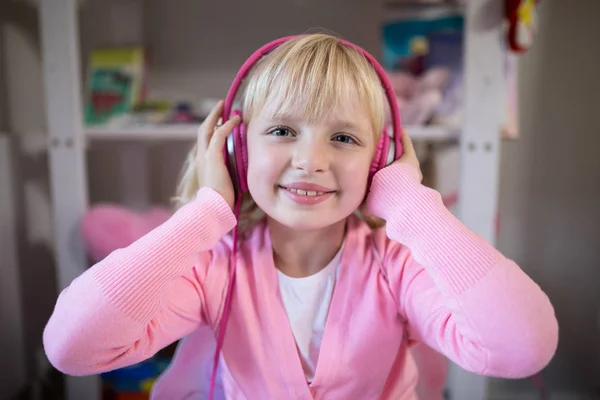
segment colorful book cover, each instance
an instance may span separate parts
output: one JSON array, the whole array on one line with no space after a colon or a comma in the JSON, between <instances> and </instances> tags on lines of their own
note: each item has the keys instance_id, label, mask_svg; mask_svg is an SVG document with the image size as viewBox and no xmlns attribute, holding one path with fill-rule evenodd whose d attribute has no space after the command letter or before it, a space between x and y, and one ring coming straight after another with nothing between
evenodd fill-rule
<instances>
[{"instance_id":1,"label":"colorful book cover","mask_svg":"<svg viewBox=\"0 0 600 400\"><path fill-rule=\"evenodd\" d=\"M98 49L90 53L89 66L88 85L85 114L85 122L89 125L103 124L109 122L112 118L120 116L131 111L135 105L143 101L144 93L145 56L143 48L139 47Z\"/></svg>"}]
</instances>

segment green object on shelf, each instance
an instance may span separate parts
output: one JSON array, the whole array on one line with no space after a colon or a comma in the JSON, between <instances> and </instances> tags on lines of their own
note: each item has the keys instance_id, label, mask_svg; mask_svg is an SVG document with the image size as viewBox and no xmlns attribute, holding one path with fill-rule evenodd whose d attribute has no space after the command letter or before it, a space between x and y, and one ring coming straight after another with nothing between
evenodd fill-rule
<instances>
[{"instance_id":1,"label":"green object on shelf","mask_svg":"<svg viewBox=\"0 0 600 400\"><path fill-rule=\"evenodd\" d=\"M143 102L144 92L144 72L145 60L143 48L132 47L132 48L101 49L91 52L85 115L85 123L89 125L103 124L114 118L131 112L135 105Z\"/></svg>"}]
</instances>

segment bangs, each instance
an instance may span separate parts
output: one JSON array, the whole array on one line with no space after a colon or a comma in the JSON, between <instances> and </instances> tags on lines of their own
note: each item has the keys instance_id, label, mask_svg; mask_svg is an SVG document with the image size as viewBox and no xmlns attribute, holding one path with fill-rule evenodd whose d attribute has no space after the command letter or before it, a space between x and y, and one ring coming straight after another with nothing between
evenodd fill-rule
<instances>
[{"instance_id":1,"label":"bangs","mask_svg":"<svg viewBox=\"0 0 600 400\"><path fill-rule=\"evenodd\" d=\"M267 112L272 119L291 118L314 122L325 120L332 117L336 110L350 106L359 107L368 114L371 119L373 131L378 134L382 131L384 120L384 93L378 75L365 57L356 50L341 43L335 37L323 34L312 34L298 37L285 43L263 58L252 72L248 82L243 100L243 113L245 118L251 119L261 112Z\"/></svg>"}]
</instances>

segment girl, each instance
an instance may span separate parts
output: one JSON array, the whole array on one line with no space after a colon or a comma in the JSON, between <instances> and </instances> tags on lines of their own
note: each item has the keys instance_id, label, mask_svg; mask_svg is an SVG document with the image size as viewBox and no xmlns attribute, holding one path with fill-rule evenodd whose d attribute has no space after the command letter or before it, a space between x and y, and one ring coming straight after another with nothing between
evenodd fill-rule
<instances>
[{"instance_id":1,"label":"girl","mask_svg":"<svg viewBox=\"0 0 600 400\"><path fill-rule=\"evenodd\" d=\"M225 399L414 399L417 370L408 350L412 343L423 342L469 371L484 375L517 378L532 375L549 363L557 344L557 324L551 304L543 292L519 267L465 227L443 206L438 193L421 185L420 168L410 138L402 134L403 156L371 177L372 162L384 125L385 104L380 75L357 48L326 34L309 34L289 39L259 60L249 76L242 103L242 117L227 118L228 112L220 102L199 128L197 144L179 187L179 209L168 221L128 247L116 251L74 280L61 294L43 335L49 361L64 373L76 375L95 374L140 362L174 341L183 338L170 368L154 387L153 399L206 399L200 382L216 336L227 323L219 365ZM246 128L248 194L238 219L234 213L236 192L223 153L229 131L242 127ZM237 250L235 286L230 273L230 255ZM241 235L236 247L229 232L237 225ZM222 126L216 125L222 112L226 121Z\"/></svg>"}]
</instances>

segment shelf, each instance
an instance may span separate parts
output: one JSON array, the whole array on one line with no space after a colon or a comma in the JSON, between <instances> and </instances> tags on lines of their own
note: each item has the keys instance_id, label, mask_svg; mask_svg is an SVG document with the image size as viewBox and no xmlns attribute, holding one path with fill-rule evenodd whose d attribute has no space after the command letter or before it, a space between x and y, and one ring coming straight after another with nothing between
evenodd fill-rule
<instances>
[{"instance_id":1,"label":"shelf","mask_svg":"<svg viewBox=\"0 0 600 400\"><path fill-rule=\"evenodd\" d=\"M87 138L93 140L105 140L109 141L130 140L150 141L157 140L161 141L168 140L191 140L195 139L197 134L198 124L167 124L163 125L140 125L114 128L112 127L83 127Z\"/></svg>"},{"instance_id":2,"label":"shelf","mask_svg":"<svg viewBox=\"0 0 600 400\"><path fill-rule=\"evenodd\" d=\"M192 140L196 139L198 124L175 124L173 125L142 125L120 128L88 127L84 128L87 138L94 141L171 141ZM441 126L425 126L405 127L405 130L412 139L416 141L432 141L439 142L454 141L458 139L460 133L458 129Z\"/></svg>"}]
</instances>

